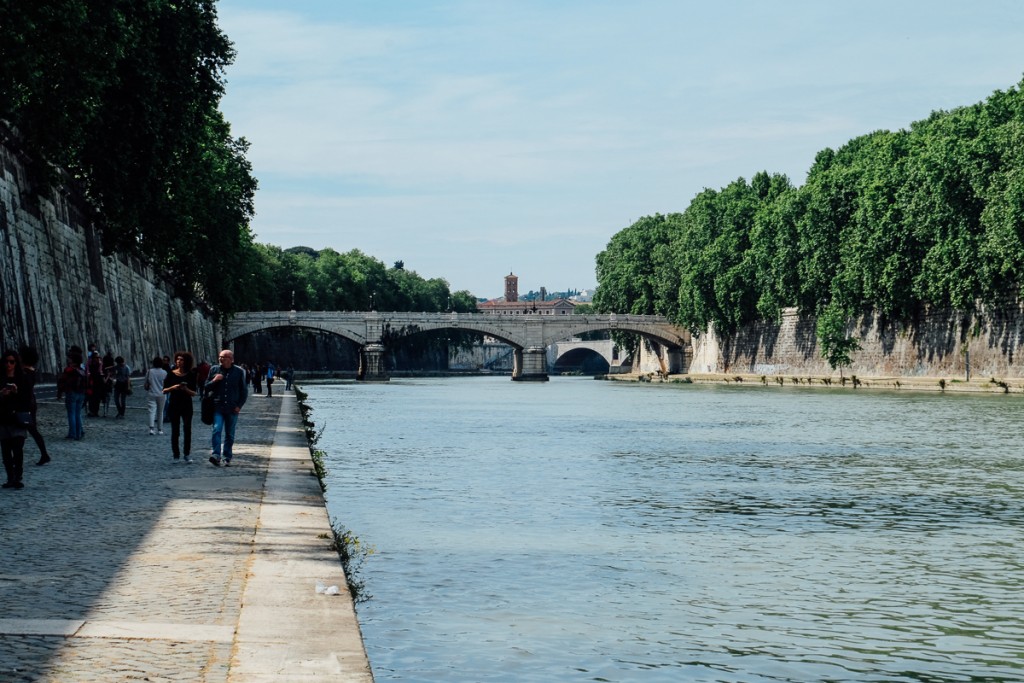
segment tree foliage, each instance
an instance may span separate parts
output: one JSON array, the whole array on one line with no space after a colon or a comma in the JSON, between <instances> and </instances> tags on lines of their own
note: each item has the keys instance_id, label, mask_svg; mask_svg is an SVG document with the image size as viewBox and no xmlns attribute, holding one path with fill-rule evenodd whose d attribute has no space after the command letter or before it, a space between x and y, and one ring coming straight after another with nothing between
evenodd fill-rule
<instances>
[{"instance_id":1,"label":"tree foliage","mask_svg":"<svg viewBox=\"0 0 1024 683\"><path fill-rule=\"evenodd\" d=\"M247 142L234 138L218 107L224 87L224 69L235 56L231 44L217 26L214 0L49 0L34 3L0 0L0 119L11 126L28 155L30 179L39 191L68 181L81 192L103 234L104 251L139 255L167 276L184 298L202 297L215 311L234 311L245 294L242 274L250 266L252 241L249 226L256 186L246 154Z\"/></svg>"},{"instance_id":2,"label":"tree foliage","mask_svg":"<svg viewBox=\"0 0 1024 683\"><path fill-rule=\"evenodd\" d=\"M927 307L969 310L978 305L1016 298L1024 293L1024 82L975 105L934 114L898 132L879 131L855 138L839 149L819 152L803 186L795 187L783 176L757 172L749 183L742 178L719 190L707 189L696 196L681 214L646 216L613 236L606 249L596 256L598 289L593 303L598 310L637 313L661 313L699 333L712 325L726 334L756 319L777 319L784 306L824 317L818 337L829 340L835 361L842 362L845 337L837 333L845 319L872 310L894 319L909 320Z\"/></svg>"},{"instance_id":3,"label":"tree foliage","mask_svg":"<svg viewBox=\"0 0 1024 683\"><path fill-rule=\"evenodd\" d=\"M396 261L390 269L382 262L357 250L341 253L329 248L318 251L304 246L282 249L276 246L257 244L249 282L253 284L246 298L250 310L410 311L425 312L475 312L477 300L470 292L463 290L451 292L447 281L440 278L426 279L406 267L404 261ZM453 330L445 332L425 333L403 341L403 345L412 353L446 349L456 346L469 347L481 340L480 334Z\"/></svg>"},{"instance_id":4,"label":"tree foliage","mask_svg":"<svg viewBox=\"0 0 1024 683\"><path fill-rule=\"evenodd\" d=\"M842 367L850 365L851 361L851 353L860 348L859 342L847 334L847 316L840 306L834 302L825 307L817 317L816 326L816 333L820 343L822 356L829 364L832 370L839 368L842 375Z\"/></svg>"},{"instance_id":5,"label":"tree foliage","mask_svg":"<svg viewBox=\"0 0 1024 683\"><path fill-rule=\"evenodd\" d=\"M257 257L252 264L252 281L254 285L247 298L250 310L314 310L359 311L371 310L440 312L444 311L467 312L476 311L476 298L467 291L451 292L446 280L439 278L425 279L398 260L390 269L383 262L356 249L343 253L327 248L318 251L302 246L285 249L270 245L256 244L255 249Z\"/></svg>"}]
</instances>

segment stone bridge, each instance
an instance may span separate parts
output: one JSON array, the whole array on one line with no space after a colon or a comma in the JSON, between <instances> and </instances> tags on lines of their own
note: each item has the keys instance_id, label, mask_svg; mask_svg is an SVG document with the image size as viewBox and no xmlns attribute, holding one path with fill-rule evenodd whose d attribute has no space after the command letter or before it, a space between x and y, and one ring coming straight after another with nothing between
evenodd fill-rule
<instances>
[{"instance_id":1,"label":"stone bridge","mask_svg":"<svg viewBox=\"0 0 1024 683\"><path fill-rule=\"evenodd\" d=\"M555 342L569 339L584 333L607 330L636 333L654 342L663 350L662 361L665 372L684 372L686 359L691 355L691 339L688 331L674 325L661 316L609 314L555 316L535 314L504 316L475 313L361 312L287 312L245 312L235 314L225 326L224 337L227 343L251 333L278 328L308 328L338 335L354 342L360 347L359 379L370 381L386 381L388 377L383 362L383 355L389 345L409 335L438 330L455 330L481 333L509 344L514 350L513 381L547 381L546 347Z\"/></svg>"}]
</instances>

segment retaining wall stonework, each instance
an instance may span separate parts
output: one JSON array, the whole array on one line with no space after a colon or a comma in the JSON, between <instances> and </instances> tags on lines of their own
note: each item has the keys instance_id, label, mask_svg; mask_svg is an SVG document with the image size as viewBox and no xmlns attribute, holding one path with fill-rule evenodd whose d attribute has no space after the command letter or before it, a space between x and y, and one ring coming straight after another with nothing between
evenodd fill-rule
<instances>
[{"instance_id":1,"label":"retaining wall stonework","mask_svg":"<svg viewBox=\"0 0 1024 683\"><path fill-rule=\"evenodd\" d=\"M137 259L120 256L102 256L100 234L66 189L39 196L30 190L19 151L0 134L0 335L4 348L29 343L40 351L39 370L43 380L51 380L62 368L67 347L75 344L85 349L88 342L96 342L100 351L123 356L134 370L145 370L154 354L169 355L180 349L190 350L199 358L215 359L218 343L217 324L203 310L189 310L174 296L170 287Z\"/></svg>"},{"instance_id":2,"label":"retaining wall stonework","mask_svg":"<svg viewBox=\"0 0 1024 683\"><path fill-rule=\"evenodd\" d=\"M845 374L866 377L965 377L969 364L971 377L1024 378L1024 366L1018 352L1024 348L1024 307L1018 303L997 308L982 308L974 314L946 310L929 312L910 324L888 321L877 315L866 315L848 326L848 333L859 341L861 349L851 354L852 364L844 369ZM816 319L812 316L801 316L793 309L786 309L779 323L761 323L749 326L730 338L721 338L714 331L694 337L693 354L689 369L690 374L747 373L762 375L829 375L834 373L821 355L815 332Z\"/></svg>"}]
</instances>

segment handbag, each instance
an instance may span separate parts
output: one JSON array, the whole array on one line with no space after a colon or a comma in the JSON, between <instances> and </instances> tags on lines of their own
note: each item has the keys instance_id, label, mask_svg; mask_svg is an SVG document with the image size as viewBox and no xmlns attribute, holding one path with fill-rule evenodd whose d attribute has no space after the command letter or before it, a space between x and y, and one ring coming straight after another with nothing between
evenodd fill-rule
<instances>
[{"instance_id":1,"label":"handbag","mask_svg":"<svg viewBox=\"0 0 1024 683\"><path fill-rule=\"evenodd\" d=\"M200 416L202 424L212 425L214 421L215 401L212 393L207 392L202 398L200 404Z\"/></svg>"},{"instance_id":2,"label":"handbag","mask_svg":"<svg viewBox=\"0 0 1024 683\"><path fill-rule=\"evenodd\" d=\"M15 411L15 421L17 426L21 428L28 428L33 426L34 422L32 413L28 411Z\"/></svg>"}]
</instances>

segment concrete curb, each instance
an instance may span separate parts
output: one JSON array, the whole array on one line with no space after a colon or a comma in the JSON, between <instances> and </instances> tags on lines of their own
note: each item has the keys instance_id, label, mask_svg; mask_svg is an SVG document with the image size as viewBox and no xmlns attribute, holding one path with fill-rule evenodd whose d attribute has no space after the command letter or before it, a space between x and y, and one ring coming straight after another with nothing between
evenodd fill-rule
<instances>
[{"instance_id":1,"label":"concrete curb","mask_svg":"<svg viewBox=\"0 0 1024 683\"><path fill-rule=\"evenodd\" d=\"M293 395L283 397L246 578L228 681L235 683L281 683L317 680L362 683L373 681L351 597L337 552L330 548L332 536L330 524ZM339 587L338 595L317 594L316 583Z\"/></svg>"}]
</instances>

